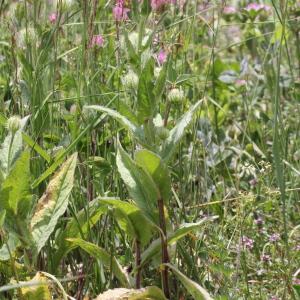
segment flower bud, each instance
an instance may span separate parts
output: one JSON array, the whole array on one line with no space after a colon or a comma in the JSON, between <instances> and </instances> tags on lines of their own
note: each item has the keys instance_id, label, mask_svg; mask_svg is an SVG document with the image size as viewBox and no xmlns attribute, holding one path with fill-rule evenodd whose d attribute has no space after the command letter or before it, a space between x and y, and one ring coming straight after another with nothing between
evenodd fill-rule
<instances>
[{"instance_id":1,"label":"flower bud","mask_svg":"<svg viewBox=\"0 0 300 300\"><path fill-rule=\"evenodd\" d=\"M167 97L169 101L174 102L179 102L183 100L184 98L184 93L182 89L174 88L172 89L171 89Z\"/></svg>"},{"instance_id":2,"label":"flower bud","mask_svg":"<svg viewBox=\"0 0 300 300\"><path fill-rule=\"evenodd\" d=\"M156 127L156 133L161 140L166 140L169 136L169 130L165 127Z\"/></svg>"},{"instance_id":3,"label":"flower bud","mask_svg":"<svg viewBox=\"0 0 300 300\"><path fill-rule=\"evenodd\" d=\"M21 118L18 116L13 116L11 117L7 120L6 127L12 134L16 133L21 127Z\"/></svg>"}]
</instances>

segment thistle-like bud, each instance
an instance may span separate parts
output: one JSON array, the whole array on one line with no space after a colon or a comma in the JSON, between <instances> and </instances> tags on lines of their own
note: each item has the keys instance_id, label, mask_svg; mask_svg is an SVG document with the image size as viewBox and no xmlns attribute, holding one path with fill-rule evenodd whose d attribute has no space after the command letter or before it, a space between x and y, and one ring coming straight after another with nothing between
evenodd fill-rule
<instances>
[{"instance_id":1,"label":"thistle-like bud","mask_svg":"<svg viewBox=\"0 0 300 300\"><path fill-rule=\"evenodd\" d=\"M165 127L156 127L156 133L158 137L162 140L166 140L169 136L169 130Z\"/></svg>"},{"instance_id":2,"label":"thistle-like bud","mask_svg":"<svg viewBox=\"0 0 300 300\"><path fill-rule=\"evenodd\" d=\"M171 89L167 97L169 101L174 102L179 102L183 100L184 98L184 93L182 89L174 88L172 89Z\"/></svg>"},{"instance_id":3,"label":"thistle-like bud","mask_svg":"<svg viewBox=\"0 0 300 300\"><path fill-rule=\"evenodd\" d=\"M137 89L139 80L137 75L134 71L130 70L129 70L127 74L123 76L121 80L123 85L125 89Z\"/></svg>"},{"instance_id":4,"label":"thistle-like bud","mask_svg":"<svg viewBox=\"0 0 300 300\"><path fill-rule=\"evenodd\" d=\"M13 134L17 132L21 127L21 118L18 116L13 116L11 117L7 120L6 127L8 130L9 131Z\"/></svg>"}]
</instances>

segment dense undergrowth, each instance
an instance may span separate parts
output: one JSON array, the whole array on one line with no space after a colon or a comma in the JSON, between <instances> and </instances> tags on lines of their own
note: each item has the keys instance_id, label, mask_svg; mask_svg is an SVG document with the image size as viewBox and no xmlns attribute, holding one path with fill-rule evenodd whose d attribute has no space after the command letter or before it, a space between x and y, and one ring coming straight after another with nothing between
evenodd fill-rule
<instances>
[{"instance_id":1,"label":"dense undergrowth","mask_svg":"<svg viewBox=\"0 0 300 300\"><path fill-rule=\"evenodd\" d=\"M299 191L300 157L299 121L300 77L300 2L296 0L273 0L256 3L250 1L146 0L72 0L45 1L41 0L10 1L0 2L1 25L0 59L0 299L177 299L257 299L268 300L300 298L300 219Z\"/></svg>"}]
</instances>

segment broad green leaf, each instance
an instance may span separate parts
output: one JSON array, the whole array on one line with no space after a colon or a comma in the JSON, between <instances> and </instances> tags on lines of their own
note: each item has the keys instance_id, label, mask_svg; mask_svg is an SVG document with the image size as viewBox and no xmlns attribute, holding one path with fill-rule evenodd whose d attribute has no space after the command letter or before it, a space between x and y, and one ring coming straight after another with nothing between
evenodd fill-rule
<instances>
[{"instance_id":1,"label":"broad green leaf","mask_svg":"<svg viewBox=\"0 0 300 300\"><path fill-rule=\"evenodd\" d=\"M53 255L54 259L53 263L53 267L55 270L62 258L70 251L74 248L74 245L66 240L68 238L76 238L78 237L85 238L90 229L92 229L99 220L103 214L108 210L100 204L97 198L89 203L88 207L85 208L79 211L76 216L75 216L69 220L66 226L59 235L56 240L58 247L57 252Z\"/></svg>"},{"instance_id":2,"label":"broad green leaf","mask_svg":"<svg viewBox=\"0 0 300 300\"><path fill-rule=\"evenodd\" d=\"M154 86L153 82L154 70L154 60L151 58L146 64L144 68L141 73L138 86L137 105L137 112L138 120L140 124L144 124L147 120L152 118L154 115L156 107L156 100L154 94Z\"/></svg>"},{"instance_id":3,"label":"broad green leaf","mask_svg":"<svg viewBox=\"0 0 300 300\"><path fill-rule=\"evenodd\" d=\"M9 173L13 165L19 156L22 150L22 136L21 129L14 134L10 133L9 133L4 140L0 150L0 168L2 171L2 175L5 179Z\"/></svg>"},{"instance_id":4,"label":"broad green leaf","mask_svg":"<svg viewBox=\"0 0 300 300\"><path fill-rule=\"evenodd\" d=\"M114 213L120 224L120 227L129 235L133 238L138 239L143 246L148 243L152 235L153 226L145 217L139 208L134 204L126 202L121 200L115 199L100 199L100 203L109 205L113 206L116 210Z\"/></svg>"},{"instance_id":5,"label":"broad green leaf","mask_svg":"<svg viewBox=\"0 0 300 300\"><path fill-rule=\"evenodd\" d=\"M32 234L38 253L46 242L53 231L59 218L65 211L68 205L68 199L72 189L77 158L77 153L75 153L64 163L60 169L54 176L50 182L45 192L38 202L30 224Z\"/></svg>"},{"instance_id":6,"label":"broad green leaf","mask_svg":"<svg viewBox=\"0 0 300 300\"><path fill-rule=\"evenodd\" d=\"M190 295L196 300L213 300L213 299L206 290L197 283L193 281L186 276L182 273L174 266L168 263L169 264L165 264L165 266L169 267L172 271L177 277L185 287Z\"/></svg>"},{"instance_id":7,"label":"broad green leaf","mask_svg":"<svg viewBox=\"0 0 300 300\"><path fill-rule=\"evenodd\" d=\"M171 189L171 181L168 169L166 165L158 155L148 150L144 149L136 152L135 155L135 161L147 171L151 175L153 180L158 188L161 196L165 203L169 200Z\"/></svg>"},{"instance_id":8,"label":"broad green leaf","mask_svg":"<svg viewBox=\"0 0 300 300\"><path fill-rule=\"evenodd\" d=\"M122 124L125 128L131 132L135 138L139 140L143 145L144 141L144 136L143 131L132 122L127 119L127 118L116 111L103 106L97 105L92 105L88 106L85 106L86 109L90 109L105 113L112 117L117 121Z\"/></svg>"},{"instance_id":9,"label":"broad green leaf","mask_svg":"<svg viewBox=\"0 0 300 300\"><path fill-rule=\"evenodd\" d=\"M22 202L25 211L21 212L21 215L25 216L28 212L28 205L25 205L25 201L28 204L28 198L30 194L30 153L25 150L17 160L10 172L2 183L0 193L0 200L1 198L0 207L2 209L6 209L10 213L14 215L18 215L18 207L20 202Z\"/></svg>"},{"instance_id":10,"label":"broad green leaf","mask_svg":"<svg viewBox=\"0 0 300 300\"><path fill-rule=\"evenodd\" d=\"M129 156L118 142L117 163L118 170L128 190L130 195L134 201L147 218L157 225L157 211L156 204L158 199L160 195L158 190L152 178L144 169L131 159Z\"/></svg>"},{"instance_id":11,"label":"broad green leaf","mask_svg":"<svg viewBox=\"0 0 300 300\"><path fill-rule=\"evenodd\" d=\"M2 245L2 246L0 249L0 261L6 261L10 259L10 253L13 257L15 254L15 252L17 248L20 244L20 242L16 234L12 232L9 232L9 235L6 243Z\"/></svg>"},{"instance_id":12,"label":"broad green leaf","mask_svg":"<svg viewBox=\"0 0 300 300\"><path fill-rule=\"evenodd\" d=\"M27 300L51 300L52 298L49 287L50 283L39 271L28 283L33 285L26 287L19 288L22 296L22 299Z\"/></svg>"},{"instance_id":13,"label":"broad green leaf","mask_svg":"<svg viewBox=\"0 0 300 300\"><path fill-rule=\"evenodd\" d=\"M127 287L130 286L130 281L129 277L126 273L122 268L122 267L114 256L112 257L111 258L111 254L106 251L98 246L89 242L83 240L79 238L71 238L66 240L70 241L69 242L85 251L91 256L95 258L100 260L105 267L109 268L111 267L113 273L120 282L123 285Z\"/></svg>"},{"instance_id":14,"label":"broad green leaf","mask_svg":"<svg viewBox=\"0 0 300 300\"><path fill-rule=\"evenodd\" d=\"M171 157L184 134L187 127L189 126L193 119L194 114L196 113L201 104L203 100L199 100L198 102L191 107L189 111L185 113L177 123L175 127L171 130L169 136L165 142L162 149L161 153L161 157L166 161L168 161Z\"/></svg>"},{"instance_id":15,"label":"broad green leaf","mask_svg":"<svg viewBox=\"0 0 300 300\"><path fill-rule=\"evenodd\" d=\"M174 232L168 235L168 245L172 245L173 244L194 230L202 229L201 228L201 226L205 223L213 220L217 218L215 217L208 217L203 219L196 223L187 223L183 224ZM160 253L161 249L161 239L155 239L150 245L142 254L142 258L141 265L142 266L150 260L151 258Z\"/></svg>"},{"instance_id":16,"label":"broad green leaf","mask_svg":"<svg viewBox=\"0 0 300 300\"><path fill-rule=\"evenodd\" d=\"M118 288L111 290L109 290L98 296L95 300L113 300L111 299L118 300L167 300L164 295L162 291L158 287L152 286L148 287L137 290L132 289Z\"/></svg>"}]
</instances>

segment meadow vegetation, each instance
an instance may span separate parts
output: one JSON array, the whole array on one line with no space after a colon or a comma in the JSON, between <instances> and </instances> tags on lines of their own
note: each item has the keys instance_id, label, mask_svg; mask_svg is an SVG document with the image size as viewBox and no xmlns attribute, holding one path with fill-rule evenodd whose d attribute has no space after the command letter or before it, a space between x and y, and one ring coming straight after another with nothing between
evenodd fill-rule
<instances>
[{"instance_id":1,"label":"meadow vegetation","mask_svg":"<svg viewBox=\"0 0 300 300\"><path fill-rule=\"evenodd\" d=\"M277 300L300 299L300 84L300 0L268 0L255 2L246 0L26 0L2 0L0 6L0 299L42 300L59 299L80 299L225 300L246 299Z\"/></svg>"}]
</instances>

